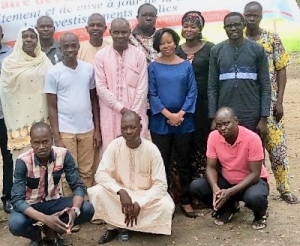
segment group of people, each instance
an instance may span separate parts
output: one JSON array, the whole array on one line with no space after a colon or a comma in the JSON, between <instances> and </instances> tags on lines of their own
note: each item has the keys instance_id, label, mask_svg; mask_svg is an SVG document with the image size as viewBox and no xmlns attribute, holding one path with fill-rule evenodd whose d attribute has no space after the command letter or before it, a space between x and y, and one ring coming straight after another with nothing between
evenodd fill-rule
<instances>
[{"instance_id":1,"label":"group of people","mask_svg":"<svg viewBox=\"0 0 300 246\"><path fill-rule=\"evenodd\" d=\"M157 9L149 3L140 6L137 15L138 24L132 32L128 21L122 18L113 19L110 30L112 44L102 37L107 28L105 18L97 13L90 15L86 28L91 39L81 43L75 34L66 32L57 43L53 37L55 29L53 20L48 16L42 16L37 21L36 27L26 26L19 31L14 48L1 44L0 55L1 68L0 83L0 92L3 114L0 120L1 148L3 159L3 201L5 212L10 213L9 228L13 235L29 238L32 246L41 245L45 242L52 245L64 245L60 234L73 232L76 225L89 221L103 220L108 228L98 243L107 243L116 237L122 242L130 240L128 230L170 235L175 202L179 202L182 211L188 218L196 218L194 199L213 209L214 224L221 225L230 222L234 214L239 211L240 199L254 212L253 229L262 229L267 226L269 177L264 164L265 157L264 148L268 151L278 191L286 203L297 203L298 199L290 190L286 139L283 124L283 99L286 82L286 68L288 64L288 57L278 35L259 28L263 10L259 2L250 2L245 6L244 13L230 12L224 18L224 26L228 39L215 45L202 37L205 20L200 11L189 11L182 16L182 36L186 41L180 45L180 36L170 28L155 29Z\"/></svg>"}]
</instances>

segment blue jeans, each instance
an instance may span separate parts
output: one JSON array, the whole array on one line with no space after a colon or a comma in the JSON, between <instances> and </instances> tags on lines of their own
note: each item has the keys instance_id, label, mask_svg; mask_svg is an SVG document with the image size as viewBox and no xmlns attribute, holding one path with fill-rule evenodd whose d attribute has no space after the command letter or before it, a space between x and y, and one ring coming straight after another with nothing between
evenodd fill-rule
<instances>
[{"instance_id":1,"label":"blue jeans","mask_svg":"<svg viewBox=\"0 0 300 246\"><path fill-rule=\"evenodd\" d=\"M240 200L245 202L245 206L254 212L254 217L260 217L266 214L268 206L269 184L264 180L259 178L259 181L244 190L240 193L234 196L229 198L228 200L219 210L220 213L233 209L236 201L240 201ZM190 194L194 197L198 199L204 204L212 208L213 198L213 193L210 185L206 177L202 177L193 181L190 186ZM234 186L228 182L225 178L219 175L218 180L218 185L220 189L227 189Z\"/></svg>"},{"instance_id":2,"label":"blue jeans","mask_svg":"<svg viewBox=\"0 0 300 246\"><path fill-rule=\"evenodd\" d=\"M35 221L25 215L20 213L13 210L10 216L9 223L9 230L13 235L18 236L24 237L34 241L38 240L40 237L38 227L31 225L37 221ZM54 200L33 204L32 207L36 210L42 213L47 215L51 215L57 212L61 211L67 207L72 207L72 197L61 197L61 198ZM80 216L75 219L75 225L78 225L87 222L91 220L94 214L94 209L91 203L87 201L84 201L80 209L81 213ZM68 217L69 216L65 215L60 218L64 223L68 223Z\"/></svg>"}]
</instances>

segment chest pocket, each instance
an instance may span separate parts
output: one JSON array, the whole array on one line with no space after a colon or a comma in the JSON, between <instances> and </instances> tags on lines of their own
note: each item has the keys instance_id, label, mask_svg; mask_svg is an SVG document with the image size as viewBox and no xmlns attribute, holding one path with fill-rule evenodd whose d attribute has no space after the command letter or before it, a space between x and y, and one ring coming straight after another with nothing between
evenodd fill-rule
<instances>
[{"instance_id":1,"label":"chest pocket","mask_svg":"<svg viewBox=\"0 0 300 246\"><path fill-rule=\"evenodd\" d=\"M138 173L143 176L149 176L150 174L150 165L143 165L141 164L139 168Z\"/></svg>"},{"instance_id":2,"label":"chest pocket","mask_svg":"<svg viewBox=\"0 0 300 246\"><path fill-rule=\"evenodd\" d=\"M138 70L131 67L128 67L127 71L126 72L126 80L129 86L133 88L136 88L137 87L140 76L139 72Z\"/></svg>"},{"instance_id":3,"label":"chest pocket","mask_svg":"<svg viewBox=\"0 0 300 246\"><path fill-rule=\"evenodd\" d=\"M39 185L40 179L41 178L35 178L27 177L26 181L26 185L28 188L34 190L32 189L37 189Z\"/></svg>"}]
</instances>

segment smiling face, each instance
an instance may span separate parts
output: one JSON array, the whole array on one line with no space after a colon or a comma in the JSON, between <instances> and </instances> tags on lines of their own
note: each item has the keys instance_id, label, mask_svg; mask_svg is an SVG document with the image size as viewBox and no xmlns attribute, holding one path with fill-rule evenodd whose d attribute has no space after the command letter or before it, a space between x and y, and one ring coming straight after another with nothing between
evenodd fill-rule
<instances>
[{"instance_id":1,"label":"smiling face","mask_svg":"<svg viewBox=\"0 0 300 246\"><path fill-rule=\"evenodd\" d=\"M86 27L87 32L88 32L91 39L102 39L103 37L103 35L106 29L106 23L104 17L100 15L96 14L89 17L88 24Z\"/></svg>"},{"instance_id":2,"label":"smiling face","mask_svg":"<svg viewBox=\"0 0 300 246\"><path fill-rule=\"evenodd\" d=\"M228 16L224 21L224 28L229 39L232 40L238 40L242 38L243 38L243 31L245 27L245 24L240 16Z\"/></svg>"},{"instance_id":3,"label":"smiling face","mask_svg":"<svg viewBox=\"0 0 300 246\"><path fill-rule=\"evenodd\" d=\"M245 7L244 14L244 16L247 28L250 29L258 29L261 21L262 19L262 10L260 6L255 4L251 5L249 5Z\"/></svg>"},{"instance_id":4,"label":"smiling face","mask_svg":"<svg viewBox=\"0 0 300 246\"><path fill-rule=\"evenodd\" d=\"M35 53L34 53L36 46L37 48L38 39L37 35L33 30L29 29L27 30L22 32L22 41L23 43L22 48L24 52L30 56L35 57Z\"/></svg>"},{"instance_id":5,"label":"smiling face","mask_svg":"<svg viewBox=\"0 0 300 246\"><path fill-rule=\"evenodd\" d=\"M113 45L115 49L121 51L127 49L129 41L129 37L131 32L130 29L128 22L122 21L114 21L116 22L112 22L111 27L110 33L113 41Z\"/></svg>"},{"instance_id":6,"label":"smiling face","mask_svg":"<svg viewBox=\"0 0 300 246\"><path fill-rule=\"evenodd\" d=\"M162 55L163 56L170 56L174 54L175 54L176 45L172 35L170 33L166 32L161 36L161 38L159 48Z\"/></svg>"},{"instance_id":7,"label":"smiling face","mask_svg":"<svg viewBox=\"0 0 300 246\"><path fill-rule=\"evenodd\" d=\"M199 39L199 34L201 31L197 25L196 23L188 22L184 22L182 25L182 36L187 40L192 40Z\"/></svg>"},{"instance_id":8,"label":"smiling face","mask_svg":"<svg viewBox=\"0 0 300 246\"><path fill-rule=\"evenodd\" d=\"M77 57L78 51L80 47L78 37L75 35L71 33L68 33L61 37L60 44L60 48L63 54L64 60L69 61L73 61L77 59Z\"/></svg>"}]
</instances>

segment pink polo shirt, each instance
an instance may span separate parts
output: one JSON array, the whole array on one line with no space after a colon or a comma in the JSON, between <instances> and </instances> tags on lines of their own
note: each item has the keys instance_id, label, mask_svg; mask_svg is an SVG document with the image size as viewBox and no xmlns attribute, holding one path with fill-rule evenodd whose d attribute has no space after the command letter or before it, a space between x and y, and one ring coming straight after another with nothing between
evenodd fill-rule
<instances>
[{"instance_id":1,"label":"pink polo shirt","mask_svg":"<svg viewBox=\"0 0 300 246\"><path fill-rule=\"evenodd\" d=\"M222 168L222 174L225 179L231 184L237 184L241 182L250 172L249 166L249 162L256 161L260 161L264 159L264 152L261 140L257 134L250 130L242 126L238 126L239 130L238 136L233 146L226 142L223 136L216 130L210 133L208 140L207 147L207 152L206 154L208 158L217 159L220 161ZM262 165L261 173L260 177L263 178L268 179L269 175L264 165Z\"/></svg>"}]
</instances>

